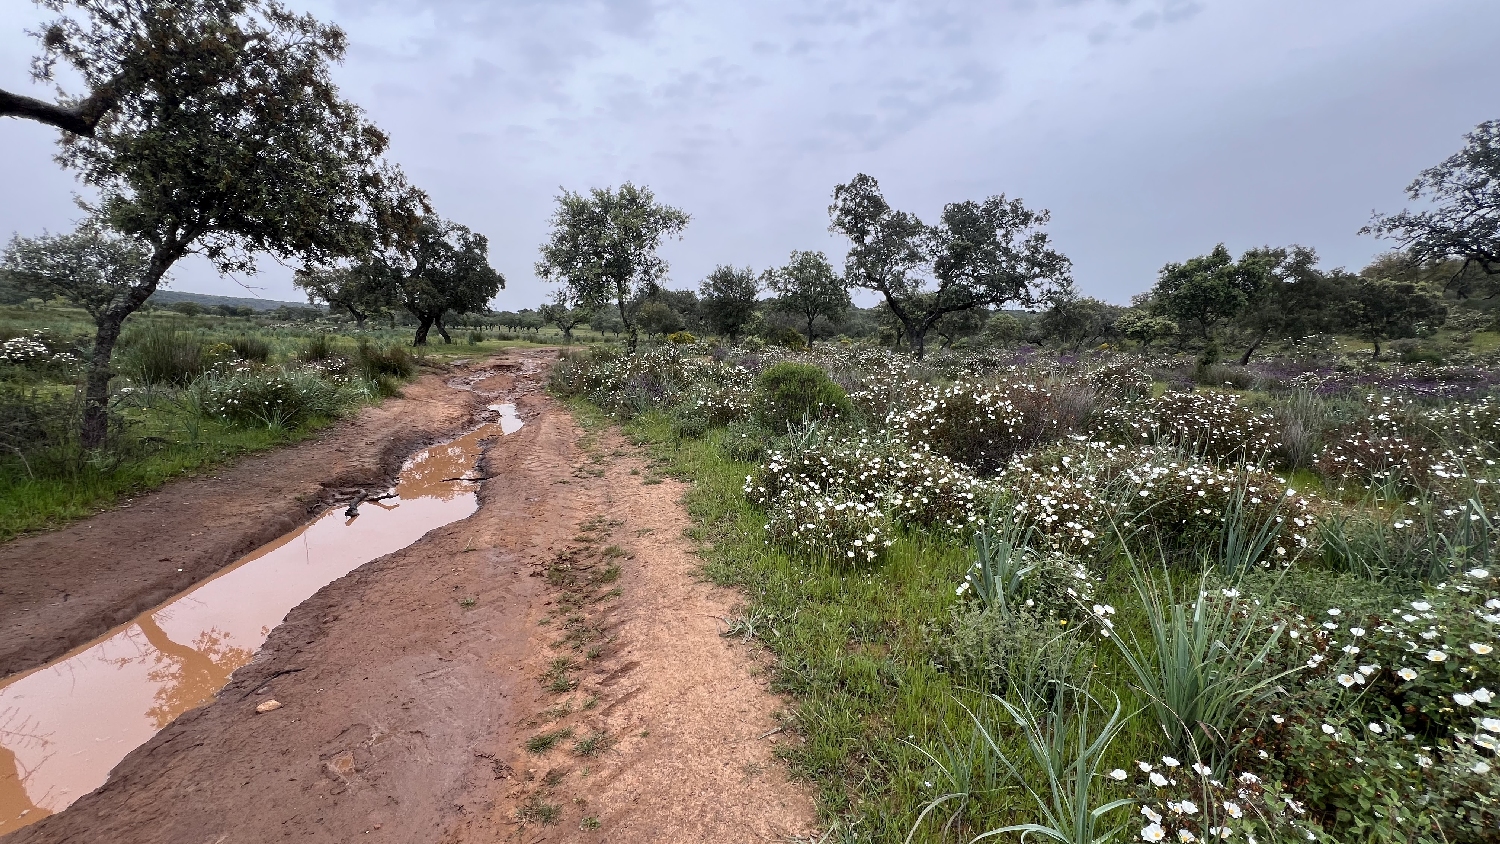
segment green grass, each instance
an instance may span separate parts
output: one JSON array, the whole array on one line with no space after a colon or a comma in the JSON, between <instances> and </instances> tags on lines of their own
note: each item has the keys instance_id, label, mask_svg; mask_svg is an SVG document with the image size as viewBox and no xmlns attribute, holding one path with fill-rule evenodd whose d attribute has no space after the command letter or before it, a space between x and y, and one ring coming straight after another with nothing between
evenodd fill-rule
<instances>
[{"instance_id":1,"label":"green grass","mask_svg":"<svg viewBox=\"0 0 1500 844\"><path fill-rule=\"evenodd\" d=\"M229 462L244 455L268 450L304 440L328 424L331 420L315 420L293 431L238 427L198 419L191 434L180 429L163 437L174 420L168 412L157 414L136 414L139 426L133 434L166 440L152 443L143 450L106 463L80 461L63 471L42 473L40 466L33 466L34 477L19 460L0 461L0 542L25 533L55 528L115 505L122 499L155 489L173 478L192 475Z\"/></svg>"},{"instance_id":2,"label":"green grass","mask_svg":"<svg viewBox=\"0 0 1500 844\"><path fill-rule=\"evenodd\" d=\"M918 534L902 534L878 565L847 570L788 555L763 542L764 515L744 499L741 484L755 465L728 460L720 446L722 428L701 440L677 441L667 415L653 412L624 424L625 433L648 450L666 473L692 483L684 503L695 524L694 538L709 545L704 573L716 583L737 587L745 597L744 617L754 618L753 637L776 654L774 688L794 699L784 724L806 741L781 745L781 755L816 789L823 822L836 832L830 840L905 840L924 804L943 793L937 766L922 751L947 744L968 747L975 728L963 705L991 724L1004 715L994 701L968 688L933 663L933 642L956 599L954 591L970 561L969 550ZM987 794L964 804L954 829L971 836L1000 825L1032 820L1035 809L1024 794L995 781ZM1151 743L1134 720L1111 752L1111 764L1125 765ZM597 408L576 400L570 404L581 424L594 429L609 422ZM1120 675L1119 657L1099 647L1097 672ZM940 811L935 824L930 816L914 840L944 840L937 832L946 820ZM1024 756L1022 738L1008 733L999 740L1015 756ZM1125 691L1126 712L1139 706Z\"/></svg>"},{"instance_id":3,"label":"green grass","mask_svg":"<svg viewBox=\"0 0 1500 844\"><path fill-rule=\"evenodd\" d=\"M572 736L573 732L571 728L563 728L556 730L540 733L528 739L525 743L526 750L533 754L542 754L564 740Z\"/></svg>"}]
</instances>

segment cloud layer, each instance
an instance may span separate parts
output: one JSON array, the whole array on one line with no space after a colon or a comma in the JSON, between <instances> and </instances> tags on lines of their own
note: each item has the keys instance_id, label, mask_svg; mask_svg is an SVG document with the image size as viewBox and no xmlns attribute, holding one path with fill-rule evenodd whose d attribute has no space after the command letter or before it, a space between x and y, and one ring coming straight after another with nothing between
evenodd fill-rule
<instances>
[{"instance_id":1,"label":"cloud layer","mask_svg":"<svg viewBox=\"0 0 1500 844\"><path fill-rule=\"evenodd\" d=\"M1150 285L1158 267L1226 243L1233 249L1297 242L1316 247L1329 264L1360 265L1381 247L1354 234L1374 208L1395 209L1414 173L1458 148L1464 130L1500 114L1500 69L1485 35L1500 29L1500 5L1481 0L1330 0L1314 4L1289 0L1061 0L713 3L441 0L294 0L349 30L352 48L340 82L394 137L394 155L444 214L490 236L492 262L511 280L497 307L535 305L546 291L531 271L556 191L636 180L694 216L683 241L669 245L673 286L692 286L719 262L766 268L796 249L843 250L826 229L830 189L860 171L879 177L891 202L931 220L946 202L1003 193L1052 210L1056 245L1072 257L1081 290L1117 302ZM0 121L1 233L68 226L71 181L50 163L50 129ZM30 8L0 11L0 87L24 90ZM177 273L178 288L231 293L239 288L195 265ZM294 297L285 271L275 267L248 281L273 299Z\"/></svg>"}]
</instances>

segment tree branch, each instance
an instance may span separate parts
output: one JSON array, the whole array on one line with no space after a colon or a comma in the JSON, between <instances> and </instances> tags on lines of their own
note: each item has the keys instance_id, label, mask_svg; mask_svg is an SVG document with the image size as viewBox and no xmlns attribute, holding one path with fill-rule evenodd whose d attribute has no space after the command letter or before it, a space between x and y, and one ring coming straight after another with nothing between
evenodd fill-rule
<instances>
[{"instance_id":1,"label":"tree branch","mask_svg":"<svg viewBox=\"0 0 1500 844\"><path fill-rule=\"evenodd\" d=\"M94 135L95 128L105 113L116 104L114 95L106 89L95 90L91 96L70 108L13 93L0 89L0 116L9 116L29 119L59 128L74 134L90 137Z\"/></svg>"}]
</instances>

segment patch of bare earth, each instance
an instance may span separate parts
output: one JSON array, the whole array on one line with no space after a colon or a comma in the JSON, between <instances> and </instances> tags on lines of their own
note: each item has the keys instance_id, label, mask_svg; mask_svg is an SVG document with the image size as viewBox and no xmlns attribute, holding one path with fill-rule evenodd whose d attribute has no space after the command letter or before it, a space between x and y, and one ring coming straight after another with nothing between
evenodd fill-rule
<instances>
[{"instance_id":1,"label":"patch of bare earth","mask_svg":"<svg viewBox=\"0 0 1500 844\"><path fill-rule=\"evenodd\" d=\"M473 387L481 404L513 400L526 424L519 432L495 440L486 455L480 510L338 580L289 613L251 664L239 670L214 703L183 716L120 763L105 786L64 811L5 838L5 844L48 841L177 842L352 841L783 841L810 833L814 820L811 797L773 757L779 699L765 690L754 656L719 633L736 595L700 581L676 482L656 480L613 432L587 433L540 391L547 353L515 352L455 385ZM470 408L470 394L451 389L449 400ZM272 697L283 706L258 715L255 706Z\"/></svg>"}]
</instances>

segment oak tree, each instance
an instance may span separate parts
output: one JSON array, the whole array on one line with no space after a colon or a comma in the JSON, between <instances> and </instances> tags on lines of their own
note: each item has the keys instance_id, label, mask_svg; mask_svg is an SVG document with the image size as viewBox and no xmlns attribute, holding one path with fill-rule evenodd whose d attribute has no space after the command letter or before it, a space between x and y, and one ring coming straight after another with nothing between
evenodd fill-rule
<instances>
[{"instance_id":1,"label":"oak tree","mask_svg":"<svg viewBox=\"0 0 1500 844\"><path fill-rule=\"evenodd\" d=\"M753 316L760 285L753 271L748 266L742 269L720 264L700 283L699 296L704 318L711 330L729 339L731 344L735 343L741 331Z\"/></svg>"},{"instance_id":2,"label":"oak tree","mask_svg":"<svg viewBox=\"0 0 1500 844\"><path fill-rule=\"evenodd\" d=\"M83 81L88 94L59 94L67 108L78 107L86 132L65 131L57 158L99 197L90 210L99 223L142 245L150 257L139 278L96 319L96 332L86 380L81 436L84 447L96 448L104 442L111 355L125 319L145 302L176 262L188 254L201 254L222 272L253 273L256 253L316 263L361 253L406 229L425 200L382 157L388 141L355 106L342 99L330 76L330 65L344 56L345 34L306 15L293 14L271 0L184 0L168 4L135 0L43 0L59 17L36 33L42 48L33 65L44 79L64 63Z\"/></svg>"},{"instance_id":3,"label":"oak tree","mask_svg":"<svg viewBox=\"0 0 1500 844\"><path fill-rule=\"evenodd\" d=\"M808 345L814 341L814 323L819 316L835 322L852 305L845 282L835 271L822 251L793 251L787 264L783 267L767 271L764 276L765 286L778 295L773 305L777 310L797 316L805 322Z\"/></svg>"},{"instance_id":4,"label":"oak tree","mask_svg":"<svg viewBox=\"0 0 1500 844\"><path fill-rule=\"evenodd\" d=\"M587 195L564 190L557 198L558 206L550 221L552 232L541 248L541 258L536 265L536 273L545 279L566 284L576 300L594 308L611 302L616 309L632 352L636 349L639 326L636 312L658 288L669 266L657 253L663 239L679 235L691 218L683 211L657 202L651 189L626 182L618 188L594 188Z\"/></svg>"},{"instance_id":5,"label":"oak tree","mask_svg":"<svg viewBox=\"0 0 1500 844\"><path fill-rule=\"evenodd\" d=\"M1053 290L1068 283L1070 261L1052 248L1044 228L1051 216L1045 211L1031 211L1020 201L994 195L982 202L966 201L945 205L938 225L929 227L913 214L892 209L881 194L877 180L860 173L850 183L836 186L830 210L831 229L850 239L845 274L848 284L878 292L918 358L924 353L926 334L945 315L970 309L1037 305Z\"/></svg>"}]
</instances>

